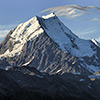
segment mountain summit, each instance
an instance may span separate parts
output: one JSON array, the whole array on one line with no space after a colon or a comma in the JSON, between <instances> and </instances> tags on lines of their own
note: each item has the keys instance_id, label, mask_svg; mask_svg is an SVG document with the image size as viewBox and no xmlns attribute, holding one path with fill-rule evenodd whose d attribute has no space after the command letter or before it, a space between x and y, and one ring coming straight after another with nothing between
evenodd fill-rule
<instances>
[{"instance_id":1,"label":"mountain summit","mask_svg":"<svg viewBox=\"0 0 100 100\"><path fill-rule=\"evenodd\" d=\"M11 30L2 42L1 41L0 48L0 67L5 68L7 68L13 66L20 66L27 65L31 67L35 67L37 69L42 72L46 72L50 74L54 74L57 73L62 74L66 72L74 73L87 74L89 75L99 71L100 63L100 46L95 43L98 43L92 40L87 40L81 39L77 36L59 20L57 16L53 13L49 14L49 15L41 17L36 16L24 23L19 24L15 29Z\"/></svg>"}]
</instances>

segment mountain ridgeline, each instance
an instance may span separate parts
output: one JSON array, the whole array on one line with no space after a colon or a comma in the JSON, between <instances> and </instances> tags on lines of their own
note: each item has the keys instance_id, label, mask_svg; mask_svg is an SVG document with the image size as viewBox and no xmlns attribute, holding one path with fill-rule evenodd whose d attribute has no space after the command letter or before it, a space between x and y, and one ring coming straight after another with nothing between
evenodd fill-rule
<instances>
[{"instance_id":1,"label":"mountain ridgeline","mask_svg":"<svg viewBox=\"0 0 100 100\"><path fill-rule=\"evenodd\" d=\"M56 15L52 13L52 14L45 16L42 17L42 18L35 16L37 17L34 17L28 21L19 25L14 29L10 31L3 41L1 42L0 47L0 64L2 68L3 63L5 67L6 67L8 63L8 66L14 65L12 66L18 66L27 65L31 67L34 67L40 71L49 73L50 74L60 73L61 74L67 72L75 73L88 74L94 73L97 71L99 71L100 63L100 50L99 43L95 40L84 40L79 38L79 37L72 33L70 29L69 29L58 19ZM6 62L7 64L4 63Z\"/></svg>"},{"instance_id":2,"label":"mountain ridgeline","mask_svg":"<svg viewBox=\"0 0 100 100\"><path fill-rule=\"evenodd\" d=\"M98 87L100 87L100 81L95 78L99 78L100 70L100 43L98 43L95 39L89 40L87 40L81 39L77 36L59 20L57 16L53 13L49 14L50 15L40 17L36 16L24 23L19 24L16 28L11 30L0 44L0 79L2 80L0 83L0 98L6 100L19 100L21 99L26 100L30 99L39 100L99 100L100 96L100 91ZM90 80L95 80L93 81Z\"/></svg>"}]
</instances>

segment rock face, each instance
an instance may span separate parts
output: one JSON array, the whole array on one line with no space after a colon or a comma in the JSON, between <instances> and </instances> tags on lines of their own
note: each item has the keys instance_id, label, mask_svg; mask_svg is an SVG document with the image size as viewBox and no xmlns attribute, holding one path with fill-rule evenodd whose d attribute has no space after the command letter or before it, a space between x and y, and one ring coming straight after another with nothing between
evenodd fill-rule
<instances>
[{"instance_id":1,"label":"rock face","mask_svg":"<svg viewBox=\"0 0 100 100\"><path fill-rule=\"evenodd\" d=\"M28 21L19 25L13 30L11 30L7 36L5 38L0 45L0 60L6 63L7 61L10 65L17 66L28 65L37 69L43 72L46 72L50 74L60 73L61 74L66 72L86 74L90 74L99 71L100 63L100 47L98 42L93 40L85 40L81 39L75 35L59 20L55 14L49 14L51 15L44 16L41 18L36 16ZM0 63L1 67L2 65L2 63Z\"/></svg>"},{"instance_id":2,"label":"rock face","mask_svg":"<svg viewBox=\"0 0 100 100\"><path fill-rule=\"evenodd\" d=\"M19 69L21 70L21 69L17 67L8 71L0 70L0 80L3 80L1 81L0 82L0 99L5 100L22 100L20 99L27 100L31 99L38 100L99 100L100 96L98 93L100 93L100 91L95 84L99 83L98 84L98 86L100 86L100 82L96 81L93 84L87 77L83 76L76 75L70 74L66 74L68 73L61 75L50 75L52 76L45 74L44 75L41 73L37 73L36 69L33 70L36 70L32 72L35 74L30 74L24 72L20 72ZM29 66L25 66L27 67L23 68L24 70ZM15 71L13 70L17 68L18 70ZM30 69L26 69L27 71ZM97 94L95 93L98 92ZM31 69L30 70L31 72Z\"/></svg>"}]
</instances>

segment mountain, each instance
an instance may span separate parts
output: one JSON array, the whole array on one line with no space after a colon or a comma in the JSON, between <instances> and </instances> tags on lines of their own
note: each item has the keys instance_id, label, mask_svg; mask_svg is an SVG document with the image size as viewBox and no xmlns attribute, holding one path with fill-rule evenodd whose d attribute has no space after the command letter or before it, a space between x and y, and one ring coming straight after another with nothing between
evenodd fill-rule
<instances>
[{"instance_id":1,"label":"mountain","mask_svg":"<svg viewBox=\"0 0 100 100\"><path fill-rule=\"evenodd\" d=\"M82 39L77 36L59 20L57 16L53 13L49 14L50 15L40 17L36 16L24 23L19 24L16 28L11 30L7 35L0 45L0 95L0 99L5 100L28 100L32 99L37 100L99 100L100 96L100 79L99 81L100 75L100 43L98 42L94 39L90 40L86 40Z\"/></svg>"},{"instance_id":2,"label":"mountain","mask_svg":"<svg viewBox=\"0 0 100 100\"><path fill-rule=\"evenodd\" d=\"M45 72L51 74L55 74L57 73L62 74L66 72L73 73L77 73L90 75L98 71L99 71L100 65L100 46L98 42L91 40L87 40L81 39L77 36L59 20L57 16L53 13L50 13L52 14L46 16L40 17L36 16L34 17L28 21L19 25L14 29L10 31L3 41L1 42L0 47L0 67L7 68L8 68L11 66L20 66L27 65L31 67L33 67L42 72Z\"/></svg>"}]
</instances>

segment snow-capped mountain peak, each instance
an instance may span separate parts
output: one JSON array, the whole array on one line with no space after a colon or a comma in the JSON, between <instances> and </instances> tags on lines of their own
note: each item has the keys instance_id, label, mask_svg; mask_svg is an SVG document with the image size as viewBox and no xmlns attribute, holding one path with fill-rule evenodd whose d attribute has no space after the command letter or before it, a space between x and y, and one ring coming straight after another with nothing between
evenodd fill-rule
<instances>
[{"instance_id":1,"label":"snow-capped mountain peak","mask_svg":"<svg viewBox=\"0 0 100 100\"><path fill-rule=\"evenodd\" d=\"M38 34L33 33L35 34L32 36L31 34L35 31L36 31L38 28L41 32L40 33L43 31L41 28L41 27L37 18L38 17L35 17L33 18L28 21L17 26L17 27L14 32L13 32L11 36L12 38L16 38L16 42L18 40L22 43L24 43L28 40L30 40L30 38L27 38L31 35L31 37L34 37L34 36L39 34L39 32L35 32ZM39 29L39 28L40 28L40 29Z\"/></svg>"},{"instance_id":2,"label":"snow-capped mountain peak","mask_svg":"<svg viewBox=\"0 0 100 100\"><path fill-rule=\"evenodd\" d=\"M58 44L60 48L64 51L68 53L69 51L73 56L80 57L88 56L90 57L94 55L96 53L91 46L92 45L90 41L81 39L77 36L71 32L71 30L66 27L57 17L54 13L52 13L46 16L41 17L41 18L37 16L36 16L32 18L28 21L24 23L18 25L10 36L11 38L8 40L10 41L14 44L11 52L10 53L8 48L5 53L1 55L0 56L0 57L7 56L15 56L16 54L20 54L22 49L24 45L27 41L31 41L33 40L41 34L45 32L46 32L48 36L50 36L51 39Z\"/></svg>"},{"instance_id":3,"label":"snow-capped mountain peak","mask_svg":"<svg viewBox=\"0 0 100 100\"><path fill-rule=\"evenodd\" d=\"M10 62L9 63L10 65L14 63L14 65L25 65L34 66L41 71L54 73L60 73L60 72L64 73L68 71L74 73L74 72L79 73L77 72L83 69L83 72L88 70L91 73L93 73L99 70L100 61L98 59L100 58L99 53L99 49L97 46L98 43L95 41L81 39L77 36L67 27L60 21L56 15L52 13L46 16L40 17L36 16L32 18L28 21L24 23L18 25L15 29L10 31L10 32L3 41L0 45L0 63L5 63L4 61Z\"/></svg>"}]
</instances>

